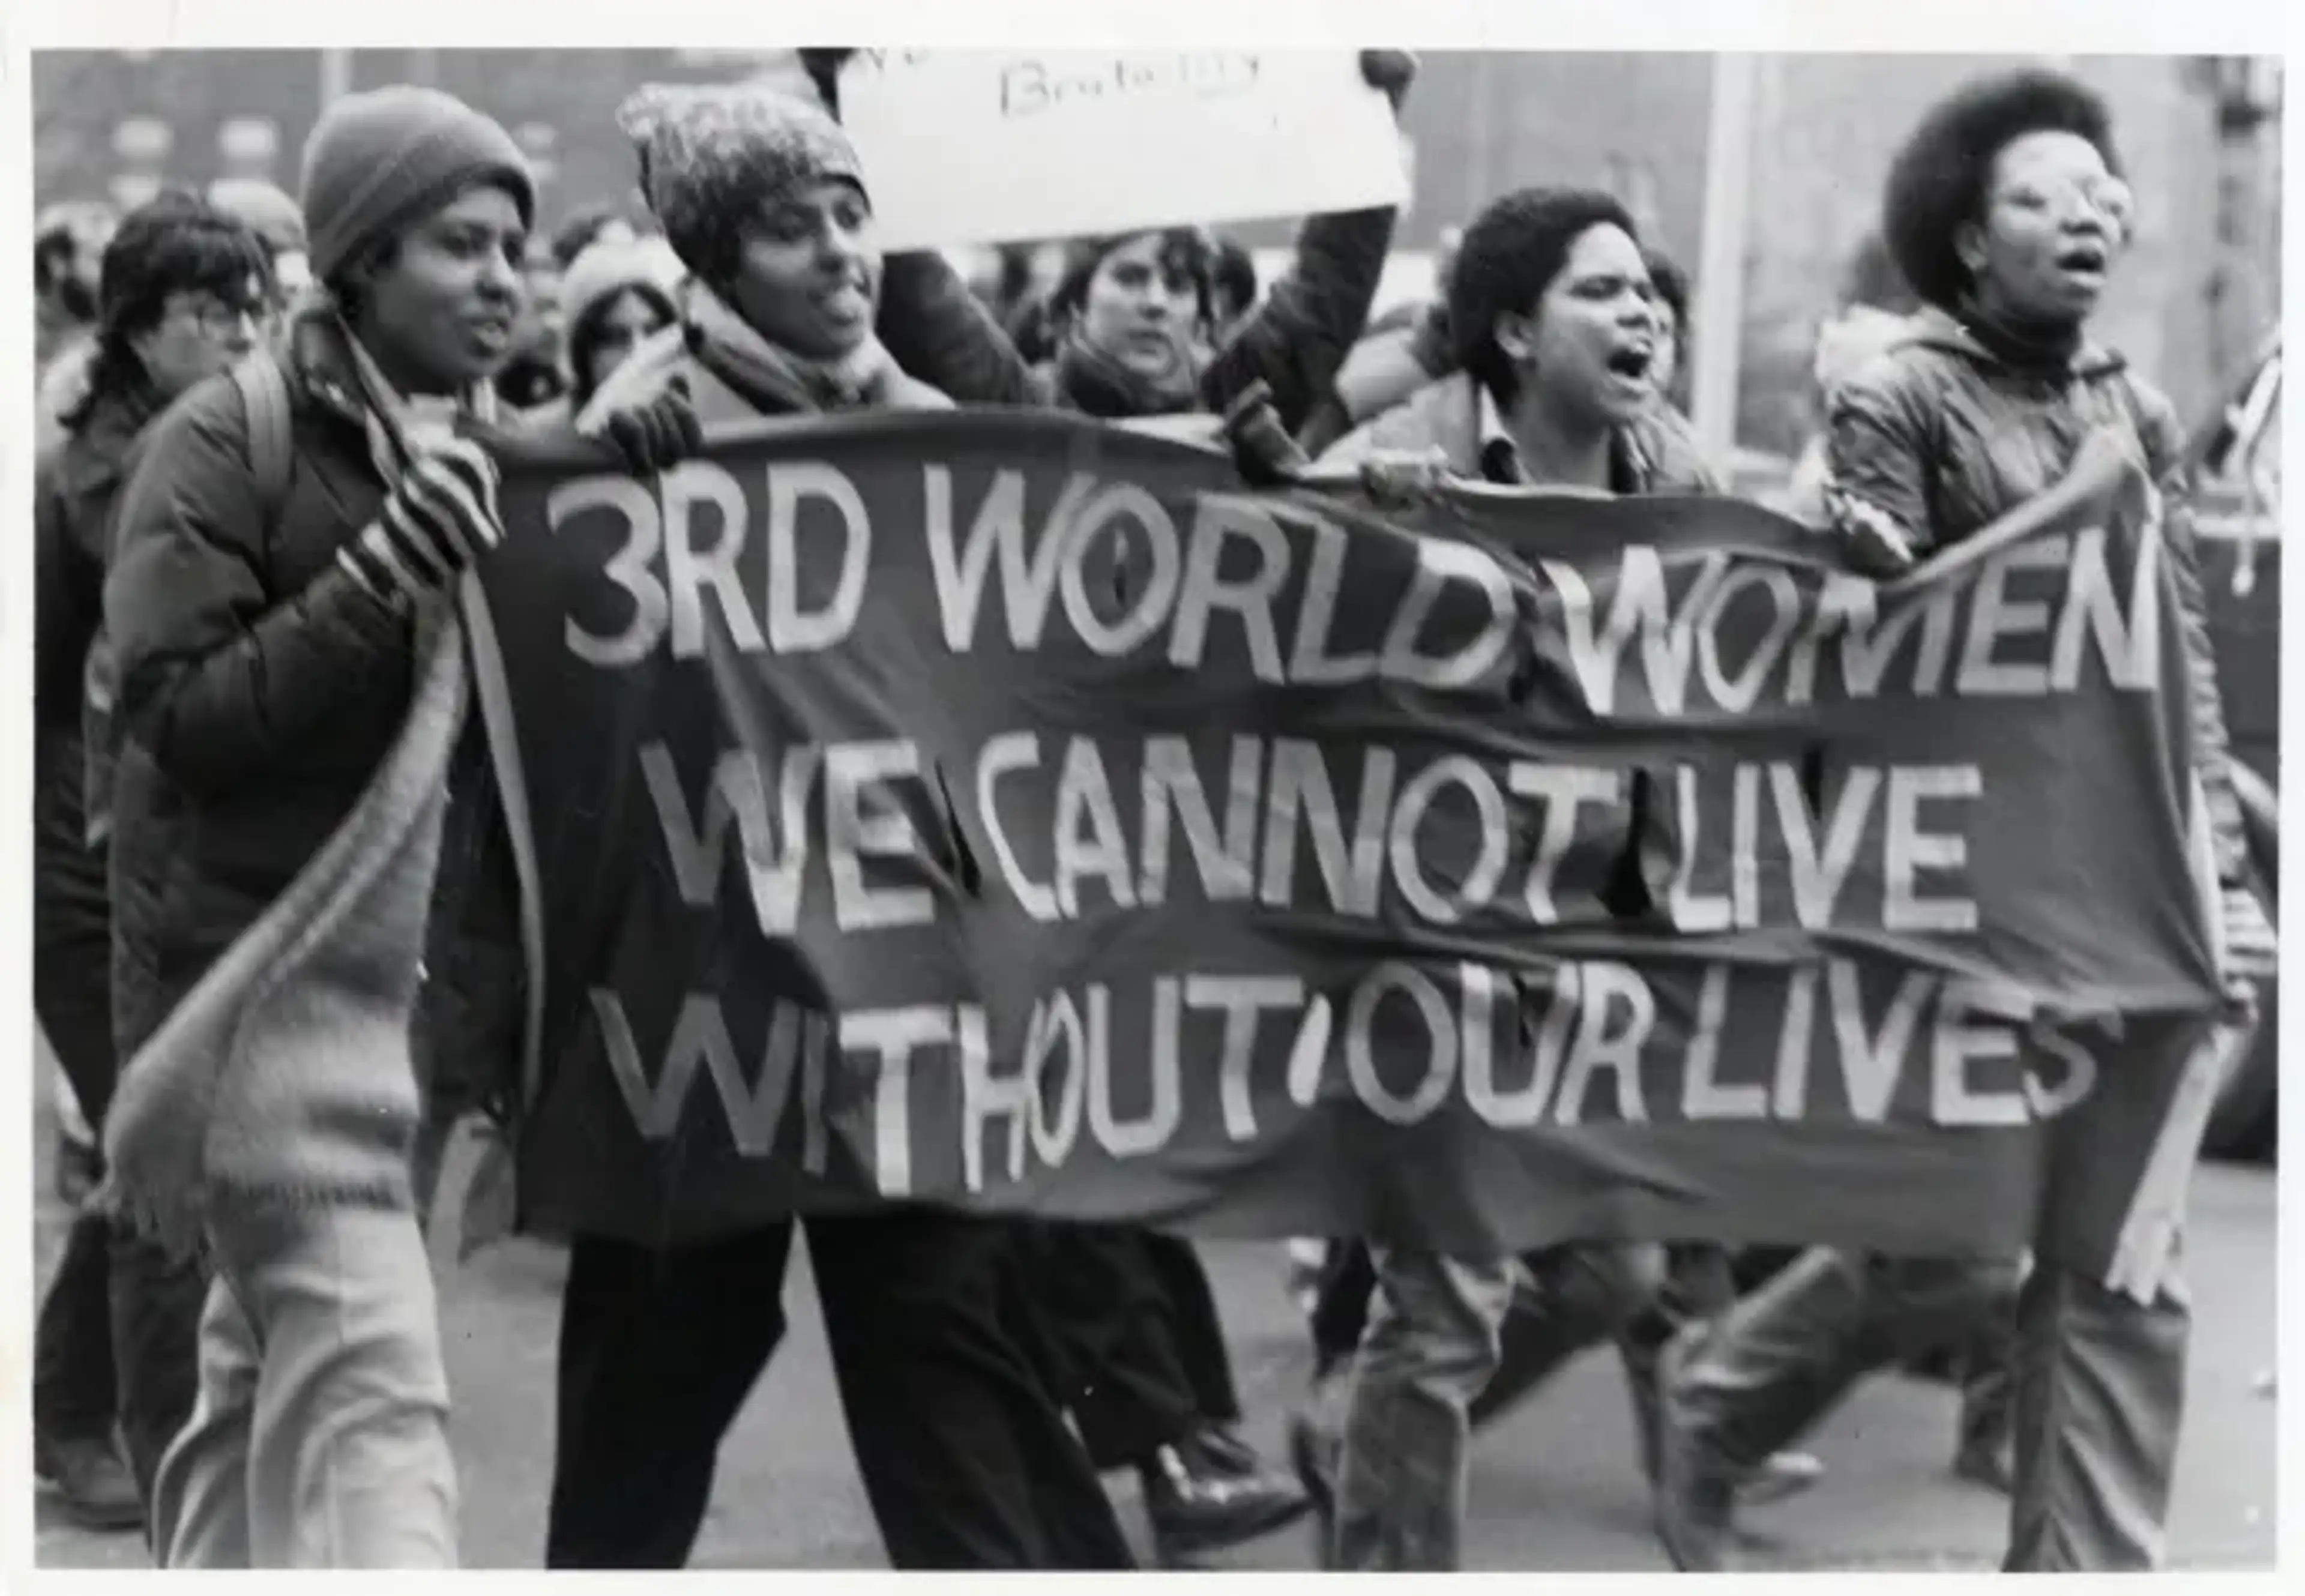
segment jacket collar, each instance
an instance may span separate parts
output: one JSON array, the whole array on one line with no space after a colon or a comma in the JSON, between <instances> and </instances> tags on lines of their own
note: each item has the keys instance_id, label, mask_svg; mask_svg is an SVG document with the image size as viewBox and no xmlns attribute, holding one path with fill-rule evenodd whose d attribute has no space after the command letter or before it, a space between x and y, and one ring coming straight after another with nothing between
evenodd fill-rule
<instances>
[{"instance_id":1,"label":"jacket collar","mask_svg":"<svg viewBox=\"0 0 2305 1596\"><path fill-rule=\"evenodd\" d=\"M1975 364L1998 370L2009 369L2006 362L1982 344L1956 317L1940 307L1925 306L1909 318L1907 327L1892 346L1920 345L1957 354ZM2086 379L2106 376L2126 369L2126 357L2085 338L2068 363L2068 376Z\"/></svg>"},{"instance_id":2,"label":"jacket collar","mask_svg":"<svg viewBox=\"0 0 2305 1596\"><path fill-rule=\"evenodd\" d=\"M1505 485L1526 485L1527 480L1518 450L1488 388L1476 379L1470 379L1476 399L1476 460L1478 474L1489 482ZM1645 492L1651 471L1637 440L1627 427L1615 427L1611 433L1610 462L1611 492L1629 494Z\"/></svg>"},{"instance_id":3,"label":"jacket collar","mask_svg":"<svg viewBox=\"0 0 2305 1596\"><path fill-rule=\"evenodd\" d=\"M365 428L367 410L351 337L333 302L318 294L301 300L288 310L276 346L285 374L320 408L353 426Z\"/></svg>"}]
</instances>

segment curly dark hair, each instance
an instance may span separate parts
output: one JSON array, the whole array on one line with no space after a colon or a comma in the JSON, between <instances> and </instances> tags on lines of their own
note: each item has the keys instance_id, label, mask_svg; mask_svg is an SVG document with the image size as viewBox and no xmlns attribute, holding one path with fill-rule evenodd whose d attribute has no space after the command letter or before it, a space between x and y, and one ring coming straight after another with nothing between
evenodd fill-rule
<instances>
[{"instance_id":1,"label":"curly dark hair","mask_svg":"<svg viewBox=\"0 0 2305 1596\"><path fill-rule=\"evenodd\" d=\"M1508 408L1518 395L1512 362L1495 342L1494 327L1501 315L1528 315L1564 266L1575 241L1595 225L1614 225L1639 242L1638 232L1631 215L1619 200L1600 191L1534 187L1510 193L1489 204L1466 230L1447 288L1447 313L1459 365Z\"/></svg>"},{"instance_id":2,"label":"curly dark hair","mask_svg":"<svg viewBox=\"0 0 2305 1596\"><path fill-rule=\"evenodd\" d=\"M230 306L253 310L263 310L275 288L270 253L259 235L242 220L191 192L170 189L127 214L102 255L99 318L88 391L89 401L132 379L140 368L132 341L159 325L171 296L181 293L207 293ZM71 429L88 412L85 403L64 421Z\"/></svg>"},{"instance_id":3,"label":"curly dark hair","mask_svg":"<svg viewBox=\"0 0 2305 1596\"><path fill-rule=\"evenodd\" d=\"M1963 225L1982 220L1994 161L2012 141L2031 132L2071 132L2093 145L2115 175L2121 173L2107 106L2099 94L2072 77L2044 69L2028 68L1972 80L1932 107L1892 159L1884 188L1882 232L1890 255L1920 301L1944 309L1956 305L1970 287L1970 273L1958 253L1958 236Z\"/></svg>"}]
</instances>

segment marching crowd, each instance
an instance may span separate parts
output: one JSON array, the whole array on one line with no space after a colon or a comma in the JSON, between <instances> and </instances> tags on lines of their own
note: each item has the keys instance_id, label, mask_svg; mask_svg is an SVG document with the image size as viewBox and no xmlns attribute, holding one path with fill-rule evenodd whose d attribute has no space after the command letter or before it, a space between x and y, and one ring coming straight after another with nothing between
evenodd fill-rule
<instances>
[{"instance_id":1,"label":"marching crowd","mask_svg":"<svg viewBox=\"0 0 2305 1596\"><path fill-rule=\"evenodd\" d=\"M970 405L1035 406L1197 429L1260 482L1343 463L1386 495L1450 476L1611 495L1723 491L1673 400L1689 286L1609 194L1552 187L1502 194L1463 226L1433 299L1371 322L1396 217L1382 208L1309 217L1287 274L1262 286L1247 252L1195 226L1069 242L1045 287L1009 255L1001 280L973 289L940 254L877 250L870 181L838 121L837 52L810 52L814 101L753 86L650 88L623 107L648 214L587 210L540 245L529 167L502 127L446 94L397 86L336 100L310 137L295 198L255 183L166 194L126 215L64 205L39 219L36 1007L59 1065L75 1217L38 1318L35 1462L77 1518L144 1534L162 1566L453 1566L457 1495L427 1225L447 1128L471 1114L511 1123L525 978L510 846L471 696L455 588L504 535L493 458L458 423L604 438L642 476L683 459L719 420ZM679 1567L698 1537L723 1436L784 1335L787 1257L804 1229L855 1459L890 1561L898 1568L1127 1568L1133 1558L1099 1474L1136 1472L1163 1560L1184 1561L1317 1512L1324 1567L1400 1570L1459 1566L1470 1435L1589 1346L1618 1347L1663 1543L1685 1569L1728 1562L1736 1507L1816 1480L1800 1439L1867 1371L1934 1360L1959 1377L1954 1467L1983 1486L2024 1493L2012 1408L2020 1298L2056 1272L2022 1261L1589 1243L1515 1258L1445 1257L1344 1238L1298 1244L1315 1375L1280 1464L1251 1447L1210 1280L1189 1242L1130 1227L997 1220L901 1204L666 1248L574 1235L562 1306L545 1563L551 1567ZM1970 533L2061 477L2088 437L2110 434L2161 477L2179 455L2170 405L2087 331L2132 223L2106 110L2079 81L2034 70L1965 84L1916 127L1887 177L1879 238L1819 353L1819 439L1795 481L1796 509L1885 574ZM2122 1567L2154 1558L2181 1399L2186 1311L2173 1291L2140 1308L2067 1278L2136 1370L2116 1465L2136 1486L2065 1559ZM2235 985L2270 959L2215 739L2216 698L2191 625ZM1630 856L1610 889L1612 913L1647 913L1651 884ZM1414 60L1371 50L1363 73L1399 106Z\"/></svg>"}]
</instances>

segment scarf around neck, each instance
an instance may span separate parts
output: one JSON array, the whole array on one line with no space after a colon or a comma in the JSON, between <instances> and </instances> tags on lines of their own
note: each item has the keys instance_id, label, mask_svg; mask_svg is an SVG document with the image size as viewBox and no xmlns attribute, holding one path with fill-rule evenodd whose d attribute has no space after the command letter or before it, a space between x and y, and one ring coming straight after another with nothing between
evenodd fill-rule
<instances>
[{"instance_id":1,"label":"scarf around neck","mask_svg":"<svg viewBox=\"0 0 2305 1596\"><path fill-rule=\"evenodd\" d=\"M858 348L834 362L812 360L770 343L711 288L693 279L686 286L682 319L686 347L710 372L758 410L767 413L816 412L886 406L902 374L876 335L869 335Z\"/></svg>"},{"instance_id":2,"label":"scarf around neck","mask_svg":"<svg viewBox=\"0 0 2305 1596\"><path fill-rule=\"evenodd\" d=\"M1101 420L1121 420L1187 412L1204 408L1198 390L1202 371L1189 347L1180 341L1172 345L1172 359L1158 376L1144 373L1092 344L1076 327L1067 333L1056 356L1056 381L1060 395L1080 412Z\"/></svg>"}]
</instances>

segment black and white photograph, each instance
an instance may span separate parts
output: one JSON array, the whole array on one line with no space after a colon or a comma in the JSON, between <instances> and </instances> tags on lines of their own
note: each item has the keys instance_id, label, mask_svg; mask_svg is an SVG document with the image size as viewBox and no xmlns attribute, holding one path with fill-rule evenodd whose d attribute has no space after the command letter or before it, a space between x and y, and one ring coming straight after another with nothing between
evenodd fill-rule
<instances>
[{"instance_id":1,"label":"black and white photograph","mask_svg":"<svg viewBox=\"0 0 2305 1596\"><path fill-rule=\"evenodd\" d=\"M93 0L8 28L6 182L31 246L26 362L0 443L15 554L2 603L19 820L28 1222L9 1227L6 1570L773 1571L2275 1573L2280 1561L2278 1039L2285 40L2275 7L1633 5L1603 23L1462 4L1238 7L650 7L600 23L543 4L269 21L247 4Z\"/></svg>"}]
</instances>

